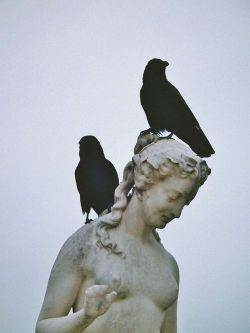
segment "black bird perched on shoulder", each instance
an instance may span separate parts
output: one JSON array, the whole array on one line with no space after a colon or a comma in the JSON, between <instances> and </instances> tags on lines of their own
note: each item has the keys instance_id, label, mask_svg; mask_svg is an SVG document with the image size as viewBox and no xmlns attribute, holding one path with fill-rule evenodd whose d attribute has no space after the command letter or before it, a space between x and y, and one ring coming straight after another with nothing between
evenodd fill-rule
<instances>
[{"instance_id":1,"label":"black bird perched on shoulder","mask_svg":"<svg viewBox=\"0 0 250 333\"><path fill-rule=\"evenodd\" d=\"M165 68L170 64L166 61L163 61L159 59L152 59L147 63L143 76L143 85L140 91L141 104L145 112L150 128L141 133L146 133L150 132L158 134L165 130L171 132L170 138L172 134L174 134L189 145L194 152L201 157L208 157L215 153L213 149L192 112L176 87L171 84L167 79L165 73Z\"/></svg>"},{"instance_id":2,"label":"black bird perched on shoulder","mask_svg":"<svg viewBox=\"0 0 250 333\"><path fill-rule=\"evenodd\" d=\"M79 151L80 161L75 171L75 177L78 190L80 194L80 200L83 214L87 212L86 223L90 223L89 216L91 208L99 215L107 208L114 203L114 192L119 183L118 175L115 168L111 162L106 159L100 143L95 136L83 136L79 142Z\"/></svg>"}]
</instances>

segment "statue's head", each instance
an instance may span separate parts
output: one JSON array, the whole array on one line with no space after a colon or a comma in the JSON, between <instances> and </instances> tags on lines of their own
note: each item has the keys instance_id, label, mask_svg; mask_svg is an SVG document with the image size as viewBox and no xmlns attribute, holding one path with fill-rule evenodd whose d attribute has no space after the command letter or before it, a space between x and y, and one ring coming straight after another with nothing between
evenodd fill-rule
<instances>
[{"instance_id":1,"label":"statue's head","mask_svg":"<svg viewBox=\"0 0 250 333\"><path fill-rule=\"evenodd\" d=\"M159 183L166 186L172 198L180 196L181 195L176 193L181 191L185 192L185 205L189 204L196 194L200 186L204 183L211 171L204 160L199 157L189 148L183 144L173 139L158 139L158 136L150 134L139 136L135 149L136 152L131 162L127 164L124 170L123 181L117 188L115 192L115 203L112 209L112 218L115 220L120 220L123 212L127 205L127 193L133 188L134 195L140 196L156 184ZM173 187L172 191L169 190Z\"/></svg>"},{"instance_id":2,"label":"statue's head","mask_svg":"<svg viewBox=\"0 0 250 333\"><path fill-rule=\"evenodd\" d=\"M156 227L160 228L173 219L179 217L184 206L189 204L195 196L199 188L205 181L210 173L210 170L205 161L200 158L190 149L186 146L173 139L162 139L148 145L133 157L135 193L143 203L148 216L150 216L152 221L155 220Z\"/></svg>"},{"instance_id":3,"label":"statue's head","mask_svg":"<svg viewBox=\"0 0 250 333\"><path fill-rule=\"evenodd\" d=\"M198 156L189 148L183 144L173 139L162 139L149 144L142 149L139 153L135 154L133 158L134 170L134 179L135 185L138 190L144 190L156 182L168 177L175 176L181 179L185 179L188 178L194 180L198 187L204 183L211 171L208 167L205 161Z\"/></svg>"},{"instance_id":4,"label":"statue's head","mask_svg":"<svg viewBox=\"0 0 250 333\"><path fill-rule=\"evenodd\" d=\"M136 153L131 161L125 167L122 181L117 188L115 192L115 203L112 209L111 215L103 216L99 222L97 227L98 245L110 250L114 253L121 253L116 243L109 239L108 230L117 226L121 220L128 203L127 195L132 188L133 193L141 202L143 210L151 224L155 237L159 240L158 234L156 233L155 228L162 228L170 221L176 217L179 217L184 206L189 204L195 196L200 186L204 183L211 171L204 160L199 157L189 148L183 144L173 139L159 139L154 135L149 135L149 139L139 136L136 148ZM139 152L138 147L142 148Z\"/></svg>"}]
</instances>

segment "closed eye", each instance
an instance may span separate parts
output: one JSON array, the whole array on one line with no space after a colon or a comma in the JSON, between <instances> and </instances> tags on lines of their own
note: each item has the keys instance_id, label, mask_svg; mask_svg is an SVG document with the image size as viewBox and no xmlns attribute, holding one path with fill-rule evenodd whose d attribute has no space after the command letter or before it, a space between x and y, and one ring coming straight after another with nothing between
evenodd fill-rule
<instances>
[{"instance_id":1,"label":"closed eye","mask_svg":"<svg viewBox=\"0 0 250 333\"><path fill-rule=\"evenodd\" d=\"M183 194L181 192L177 192L173 194L172 194L169 196L170 200L176 200L183 197Z\"/></svg>"}]
</instances>

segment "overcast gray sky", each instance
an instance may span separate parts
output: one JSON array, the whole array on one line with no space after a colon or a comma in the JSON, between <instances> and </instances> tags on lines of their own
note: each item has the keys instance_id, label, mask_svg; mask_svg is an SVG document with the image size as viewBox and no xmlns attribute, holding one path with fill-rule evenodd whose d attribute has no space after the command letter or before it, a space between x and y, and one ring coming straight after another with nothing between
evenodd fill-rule
<instances>
[{"instance_id":1,"label":"overcast gray sky","mask_svg":"<svg viewBox=\"0 0 250 333\"><path fill-rule=\"evenodd\" d=\"M170 81L178 87L196 116L216 151L216 155L206 160L212 169L212 174L190 206L185 209L181 218L172 222L160 233L164 245L175 257L179 263L181 278L178 318L179 333L250 333L250 279L249 162L250 123L249 108L249 23L250 3L246 0L198 0L135 1L32 0L1 0L0 5L0 23L1 111L0 115L1 157L1 243L0 324L2 333L32 333L42 302L51 267L61 246L68 236L83 224L83 220L74 179L74 170L78 162L78 140L84 135L93 134L101 141L107 157L115 164L121 178L123 166L130 159L138 133L147 127L145 115L140 105L139 94L144 67L151 58L158 57L168 61L167 75Z\"/></svg>"}]
</instances>

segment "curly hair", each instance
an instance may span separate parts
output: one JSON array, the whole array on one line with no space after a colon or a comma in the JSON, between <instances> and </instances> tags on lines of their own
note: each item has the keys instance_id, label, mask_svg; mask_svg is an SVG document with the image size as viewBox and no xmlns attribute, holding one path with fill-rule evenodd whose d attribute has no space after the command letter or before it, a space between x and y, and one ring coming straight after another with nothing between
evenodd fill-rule
<instances>
[{"instance_id":1,"label":"curly hair","mask_svg":"<svg viewBox=\"0 0 250 333\"><path fill-rule=\"evenodd\" d=\"M211 169L207 166L206 162L199 157L190 149L177 141L173 139L161 139L144 147L140 152L133 157L134 167L134 179L136 188L143 191L147 189L157 180L164 179L169 175L176 174L181 178L190 178L197 179L197 185L199 186L203 185L208 176L211 172Z\"/></svg>"},{"instance_id":2,"label":"curly hair","mask_svg":"<svg viewBox=\"0 0 250 333\"><path fill-rule=\"evenodd\" d=\"M96 234L98 239L97 243L98 247L103 248L110 252L124 256L124 255L115 242L110 239L109 234L109 230L119 225L123 213L127 206L130 196L127 196L131 190L142 192L150 188L155 181L176 174L181 178L185 178L189 177L197 180L197 187L203 185L211 171L204 160L199 157L190 149L177 141L173 139L162 139L156 140L155 137L151 137L151 143L148 144L148 140L143 139L147 144L139 153L135 154L132 160L125 167L123 175L123 180L118 186L115 191L115 201L110 214L99 218L96 229ZM154 235L157 240L160 241L158 233L154 230ZM141 146L140 135L136 146Z\"/></svg>"}]
</instances>

